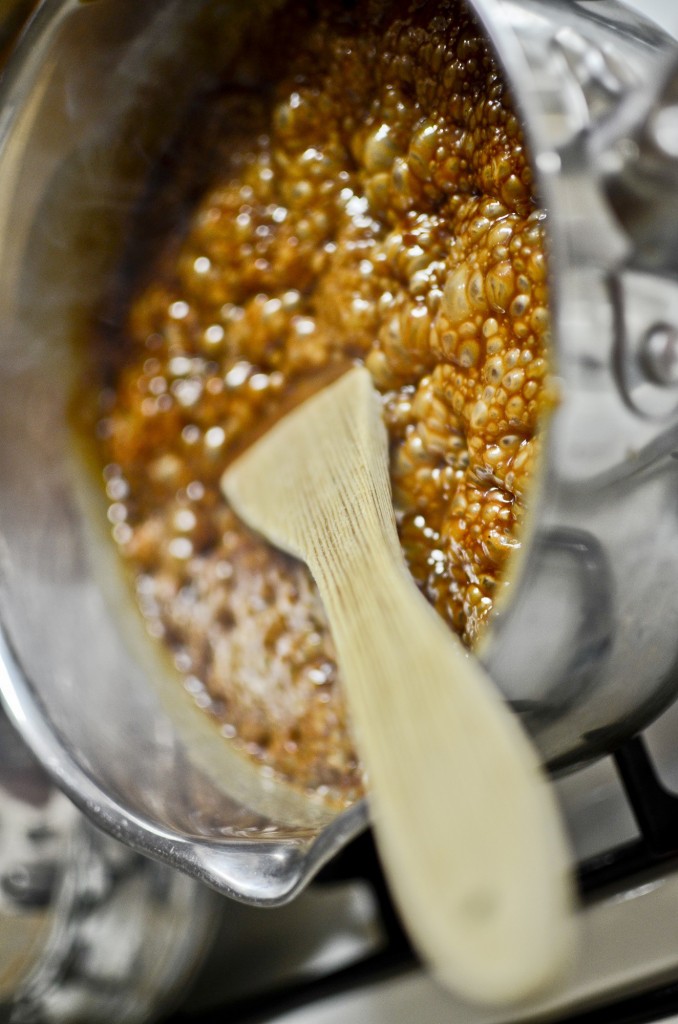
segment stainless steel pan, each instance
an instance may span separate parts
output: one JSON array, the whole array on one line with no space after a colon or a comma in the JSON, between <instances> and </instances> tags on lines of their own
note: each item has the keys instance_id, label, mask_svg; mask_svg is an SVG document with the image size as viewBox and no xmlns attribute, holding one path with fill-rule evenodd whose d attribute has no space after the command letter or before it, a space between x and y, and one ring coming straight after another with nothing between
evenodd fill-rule
<instances>
[{"instance_id":1,"label":"stainless steel pan","mask_svg":"<svg viewBox=\"0 0 678 1024\"><path fill-rule=\"evenodd\" d=\"M33 751L67 794L101 827L131 845L245 901L274 904L290 898L368 819L363 803L338 816L261 778L214 736L201 716L159 679L118 578L113 555L92 526L91 496L78 470L66 411L75 365L68 337L77 334L119 253L123 223L162 145L182 118L197 81L207 84L225 50L197 45L202 19L231 18L235 46L239 19L262 16L259 3L110 0L43 0L0 84L0 690L8 713ZM540 194L550 213L550 266L561 403L550 427L540 488L508 599L498 610L480 655L555 769L593 758L649 721L678 691L678 377L678 58L675 44L656 27L611 0L472 0L473 8L495 47L525 121Z\"/></svg>"}]
</instances>

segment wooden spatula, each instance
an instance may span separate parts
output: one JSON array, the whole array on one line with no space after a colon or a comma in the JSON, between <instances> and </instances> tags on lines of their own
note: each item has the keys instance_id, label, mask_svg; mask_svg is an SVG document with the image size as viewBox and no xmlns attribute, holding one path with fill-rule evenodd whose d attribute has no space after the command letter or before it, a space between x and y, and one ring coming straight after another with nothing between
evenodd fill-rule
<instances>
[{"instance_id":1,"label":"wooden spatula","mask_svg":"<svg viewBox=\"0 0 678 1024\"><path fill-rule=\"evenodd\" d=\"M396 529L388 472L387 439L369 372L357 367L289 413L228 468L221 481L225 495L241 518L277 546L306 562L317 583L330 622L359 751L367 770L370 805L379 849L389 882L413 942L441 980L469 999L506 1005L535 995L557 981L567 963L572 946L574 913L568 850L554 797L530 741L475 657L469 653L421 595L405 565Z\"/></svg>"}]
</instances>

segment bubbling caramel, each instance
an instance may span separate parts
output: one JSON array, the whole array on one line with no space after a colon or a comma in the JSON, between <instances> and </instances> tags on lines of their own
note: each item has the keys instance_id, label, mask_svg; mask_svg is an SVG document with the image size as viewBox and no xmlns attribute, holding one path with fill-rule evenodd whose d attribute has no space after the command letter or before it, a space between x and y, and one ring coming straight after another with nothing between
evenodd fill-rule
<instances>
[{"instance_id":1,"label":"bubbling caramel","mask_svg":"<svg viewBox=\"0 0 678 1024\"><path fill-rule=\"evenodd\" d=\"M112 353L110 336L99 345L108 378L100 394L98 434L114 538L134 575L138 601L150 632L166 645L195 700L217 719L224 734L272 773L343 806L362 794L362 771L354 750L332 643L321 604L305 568L270 548L238 522L220 494L219 479L232 454L303 385L331 367L362 360L381 393L390 442L394 499L405 558L423 593L469 646L476 641L504 582L507 561L520 543L520 528L537 454L539 426L552 403L548 346L549 321L543 214L536 205L521 126L493 56L476 24L457 2L350 4L329 0L312 16L309 5L286 6L272 17L256 47L240 59L214 103L221 129L212 154L211 183L139 280ZM255 62L266 71L254 87L250 68Z\"/></svg>"}]
</instances>

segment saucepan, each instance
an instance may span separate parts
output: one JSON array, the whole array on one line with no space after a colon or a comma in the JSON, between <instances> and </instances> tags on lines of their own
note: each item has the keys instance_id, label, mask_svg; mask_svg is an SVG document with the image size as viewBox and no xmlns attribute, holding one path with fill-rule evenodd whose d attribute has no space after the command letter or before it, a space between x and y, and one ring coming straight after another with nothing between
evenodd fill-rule
<instances>
[{"instance_id":1,"label":"saucepan","mask_svg":"<svg viewBox=\"0 0 678 1024\"><path fill-rule=\"evenodd\" d=\"M240 900L272 905L290 899L339 848L368 824L364 801L339 813L258 773L207 727L204 716L162 682L106 538L100 532L74 448L70 408L77 371L71 340L81 334L120 256L126 222L168 140L186 115L197 86L208 90L245 20L260 17L259 4L222 1L42 0L16 48L0 82L0 693L13 725L62 790L104 831ZM678 144L678 58L675 43L649 21L611 0L583 3L554 0L468 0L502 66L522 117L541 201L549 212L548 242L558 402L545 435L545 452L519 558L478 653L555 773L601 755L655 717L678 692ZM215 18L235 26L216 47L210 26Z\"/></svg>"}]
</instances>

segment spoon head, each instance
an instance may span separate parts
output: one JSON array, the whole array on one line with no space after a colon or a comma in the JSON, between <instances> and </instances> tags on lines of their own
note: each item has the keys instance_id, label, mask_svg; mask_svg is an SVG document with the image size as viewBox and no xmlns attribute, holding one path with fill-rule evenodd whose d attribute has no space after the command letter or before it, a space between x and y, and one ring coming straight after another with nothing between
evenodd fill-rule
<instances>
[{"instance_id":1,"label":"spoon head","mask_svg":"<svg viewBox=\"0 0 678 1024\"><path fill-rule=\"evenodd\" d=\"M369 372L363 367L354 367L333 383L324 388L285 416L228 467L221 479L223 493L236 512L249 526L262 534L275 546L307 562L312 561L315 541L319 536L333 534L340 524L360 529L368 509L376 506L391 528L393 520L388 464L387 435L381 418L380 403Z\"/></svg>"}]
</instances>

